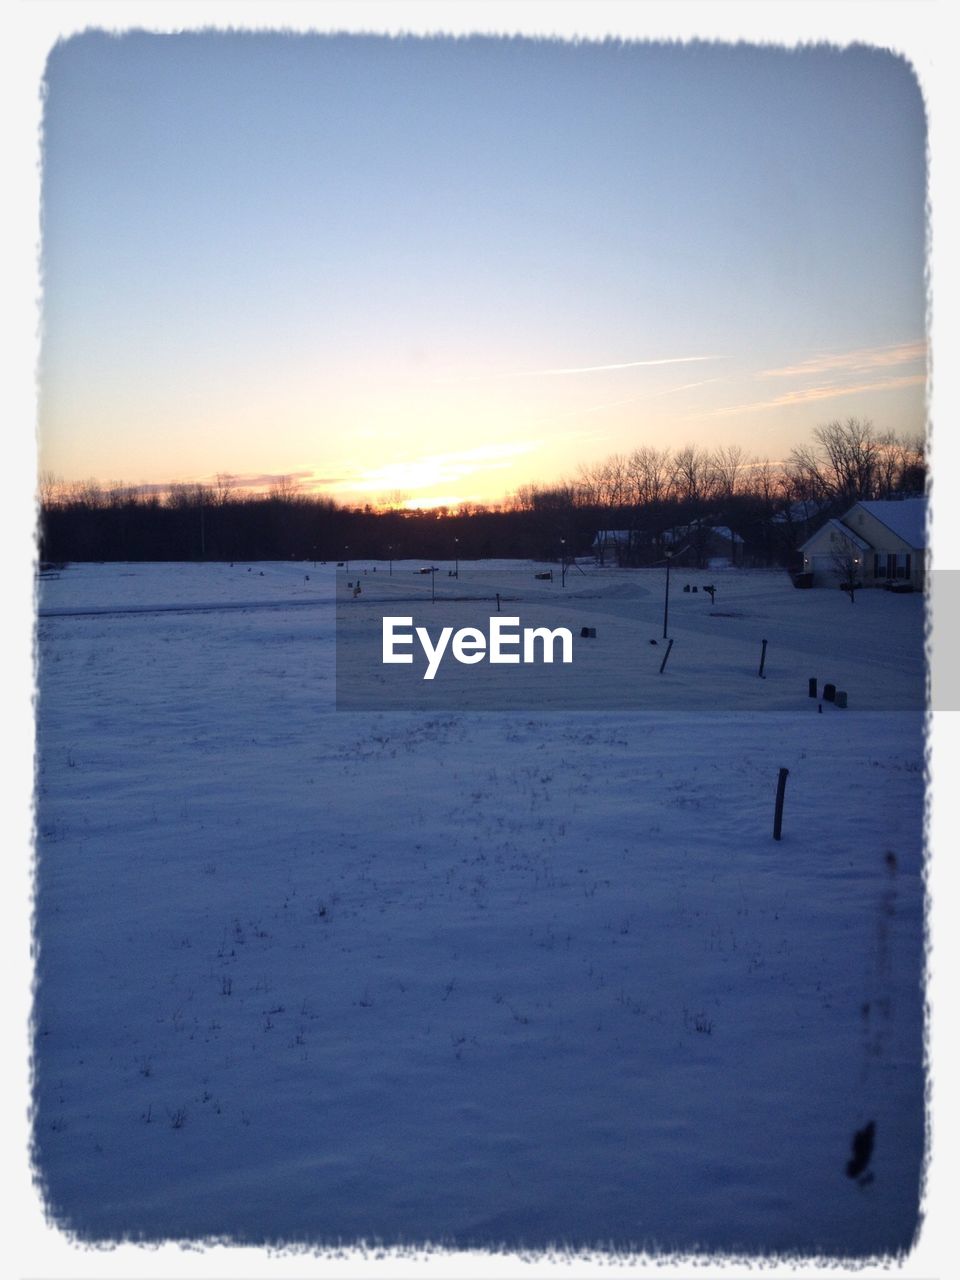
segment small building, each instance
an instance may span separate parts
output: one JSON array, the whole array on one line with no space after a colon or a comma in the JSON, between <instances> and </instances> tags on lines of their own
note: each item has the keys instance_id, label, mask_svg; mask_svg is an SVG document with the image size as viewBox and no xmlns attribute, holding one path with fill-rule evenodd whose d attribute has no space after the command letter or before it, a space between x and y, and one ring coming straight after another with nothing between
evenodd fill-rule
<instances>
[{"instance_id":1,"label":"small building","mask_svg":"<svg viewBox=\"0 0 960 1280\"><path fill-rule=\"evenodd\" d=\"M726 526L699 521L665 530L658 536L665 556L669 554L674 565L696 569L710 568L714 569L729 568L742 564L744 559L744 539Z\"/></svg>"},{"instance_id":2,"label":"small building","mask_svg":"<svg viewBox=\"0 0 960 1280\"><path fill-rule=\"evenodd\" d=\"M925 568L927 503L925 496L895 500L863 500L856 503L840 518L831 518L798 548L803 556L802 573L812 575L813 586L837 585L852 574L854 581L863 586L911 587L917 590L923 590Z\"/></svg>"},{"instance_id":3,"label":"small building","mask_svg":"<svg viewBox=\"0 0 960 1280\"><path fill-rule=\"evenodd\" d=\"M591 548L600 565L609 564L621 565L626 561L631 544L631 534L629 530L603 530L597 532Z\"/></svg>"}]
</instances>

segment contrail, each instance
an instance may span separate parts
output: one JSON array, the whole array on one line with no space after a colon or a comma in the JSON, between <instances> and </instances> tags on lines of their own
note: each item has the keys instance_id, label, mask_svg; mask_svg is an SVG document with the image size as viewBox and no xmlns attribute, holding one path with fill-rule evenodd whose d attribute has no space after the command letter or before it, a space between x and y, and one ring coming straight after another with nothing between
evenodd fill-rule
<instances>
[{"instance_id":1,"label":"contrail","mask_svg":"<svg viewBox=\"0 0 960 1280\"><path fill-rule=\"evenodd\" d=\"M630 368L658 366L714 360L720 358L713 355L706 356L690 356L628 362L595 366L560 368L544 369L524 371L515 376L544 376L578 374L618 370Z\"/></svg>"}]
</instances>

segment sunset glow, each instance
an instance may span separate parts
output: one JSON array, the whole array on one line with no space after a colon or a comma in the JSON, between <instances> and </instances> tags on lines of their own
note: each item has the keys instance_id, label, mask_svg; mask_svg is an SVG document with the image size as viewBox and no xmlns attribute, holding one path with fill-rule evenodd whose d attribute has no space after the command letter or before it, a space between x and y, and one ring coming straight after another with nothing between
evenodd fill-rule
<instances>
[{"instance_id":1,"label":"sunset glow","mask_svg":"<svg viewBox=\"0 0 960 1280\"><path fill-rule=\"evenodd\" d=\"M86 33L55 47L49 60L44 128L44 318L40 402L40 469L45 476L162 488L174 481L269 491L278 484L348 503L411 507L497 502L523 484L555 482L610 454L635 448L739 445L751 456L782 457L820 422L853 413L883 430L922 433L926 414L925 123L920 93L907 63L884 51L528 42L192 33L174 37Z\"/></svg>"}]
</instances>

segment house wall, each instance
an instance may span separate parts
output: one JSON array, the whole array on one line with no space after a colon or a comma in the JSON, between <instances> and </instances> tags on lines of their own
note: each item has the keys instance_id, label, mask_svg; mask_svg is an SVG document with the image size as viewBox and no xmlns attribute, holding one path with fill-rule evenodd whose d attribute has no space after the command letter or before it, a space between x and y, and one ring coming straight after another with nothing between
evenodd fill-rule
<instances>
[{"instance_id":1,"label":"house wall","mask_svg":"<svg viewBox=\"0 0 960 1280\"><path fill-rule=\"evenodd\" d=\"M852 542L846 539L832 526L827 525L810 539L803 552L804 558L803 571L812 573L814 586L840 586L835 557L838 555L854 557L859 563L857 567L859 574L858 581L863 581L864 560L868 558L872 567L872 557Z\"/></svg>"},{"instance_id":2,"label":"house wall","mask_svg":"<svg viewBox=\"0 0 960 1280\"><path fill-rule=\"evenodd\" d=\"M885 583L890 576L887 571L886 556L891 553L901 556L910 555L910 566L909 579L917 589L923 588L924 552L913 547L863 508L855 507L844 518L844 523L848 524L858 535L870 543L876 553L880 554L884 562L881 566L879 575L874 574L874 554L867 554L867 567L864 579L865 584ZM901 571L896 574L898 578L902 576L903 562L901 558Z\"/></svg>"},{"instance_id":3,"label":"house wall","mask_svg":"<svg viewBox=\"0 0 960 1280\"><path fill-rule=\"evenodd\" d=\"M923 589L925 556L923 551L912 547L866 510L856 506L845 514L843 521L857 536L870 544L870 550L862 549L844 539L838 530L828 524L811 537L803 552L805 560L802 570L813 573L815 586L837 585L839 581L833 557L838 553L852 555L858 562L858 580L865 586L880 586L893 578L911 582L915 589ZM888 555L898 556L898 564L892 567L888 561ZM875 561L875 555L882 557L878 567ZM905 558L910 555L908 574Z\"/></svg>"}]
</instances>

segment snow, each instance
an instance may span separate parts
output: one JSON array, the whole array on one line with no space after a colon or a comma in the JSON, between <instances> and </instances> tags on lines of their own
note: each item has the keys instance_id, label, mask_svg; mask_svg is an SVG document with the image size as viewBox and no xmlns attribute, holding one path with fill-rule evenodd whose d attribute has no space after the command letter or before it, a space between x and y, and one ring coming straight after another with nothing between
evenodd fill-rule
<instances>
[{"instance_id":1,"label":"snow","mask_svg":"<svg viewBox=\"0 0 960 1280\"><path fill-rule=\"evenodd\" d=\"M647 709L591 708L583 686L550 710L548 668L510 669L527 687L506 710L460 711L468 680L506 677L485 667L459 669L439 708L419 710L409 683L401 710L336 711L334 618L361 655L376 641L378 613L404 599L426 611L432 585L409 565L349 565L364 594L350 603L332 565L76 565L40 585L38 713L35 1062L35 1160L52 1220L82 1241L202 1239L332 1245L361 1239L479 1247L604 1249L861 1258L909 1250L917 1229L924 1133L923 1006L924 847L923 614L920 596L793 590L785 573L716 574L717 598L681 591L689 571L674 571L670 604L675 651L661 680L663 572L602 569L537 583L534 564L490 562L435 579L437 623L468 617L498 588L535 621L590 620L599 638L576 650L600 688L633 652ZM873 1120L877 1143L863 1183L846 1175L853 1134ZM851 709L817 709L805 686L814 673L851 689ZM778 767L789 768L782 842L770 835ZM766 679L756 679L760 635L770 641Z\"/></svg>"},{"instance_id":2,"label":"snow","mask_svg":"<svg viewBox=\"0 0 960 1280\"><path fill-rule=\"evenodd\" d=\"M926 531L927 511L926 497L920 497L891 501L862 501L857 504L881 522L910 546L916 549L921 549L927 547L927 535Z\"/></svg>"}]
</instances>

